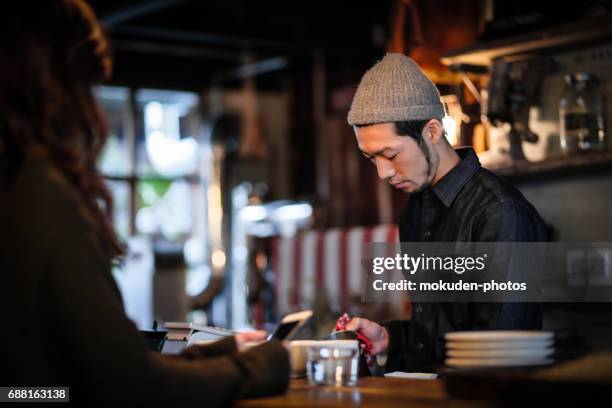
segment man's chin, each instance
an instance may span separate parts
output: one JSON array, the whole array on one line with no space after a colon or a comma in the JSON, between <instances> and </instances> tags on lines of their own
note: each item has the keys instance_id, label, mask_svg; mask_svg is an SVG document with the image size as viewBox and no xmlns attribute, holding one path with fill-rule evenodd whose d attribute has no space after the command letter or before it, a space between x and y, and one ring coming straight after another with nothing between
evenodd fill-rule
<instances>
[{"instance_id":1,"label":"man's chin","mask_svg":"<svg viewBox=\"0 0 612 408\"><path fill-rule=\"evenodd\" d=\"M419 185L413 184L415 183L410 182L402 191L409 194L419 193L426 189L429 185L428 183L424 183Z\"/></svg>"}]
</instances>

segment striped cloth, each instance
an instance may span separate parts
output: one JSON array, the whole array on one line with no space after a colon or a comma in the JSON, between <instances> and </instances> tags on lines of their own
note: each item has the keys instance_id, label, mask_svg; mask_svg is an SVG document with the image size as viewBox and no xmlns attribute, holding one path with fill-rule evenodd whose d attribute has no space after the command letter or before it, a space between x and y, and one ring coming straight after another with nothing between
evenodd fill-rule
<instances>
[{"instance_id":1,"label":"striped cloth","mask_svg":"<svg viewBox=\"0 0 612 408\"><path fill-rule=\"evenodd\" d=\"M362 286L363 269L361 264L366 244L375 242L398 243L398 229L396 225L381 225L372 227L359 227L348 229L334 229L322 231L306 231L291 237L281 237L273 242L272 267L276 275L275 288L277 303L277 314L281 316L291 312L308 308L312 308L316 293L322 290L333 311L339 312L348 310L350 299L360 298L363 291ZM396 298L389 301L405 301L406 297L399 293Z\"/></svg>"}]
</instances>

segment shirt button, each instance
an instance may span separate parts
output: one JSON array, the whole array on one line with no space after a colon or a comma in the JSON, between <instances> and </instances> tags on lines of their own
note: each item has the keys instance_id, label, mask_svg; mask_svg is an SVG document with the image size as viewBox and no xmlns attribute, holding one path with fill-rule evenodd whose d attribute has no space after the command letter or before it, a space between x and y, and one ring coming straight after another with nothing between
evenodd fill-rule
<instances>
[{"instance_id":1,"label":"shirt button","mask_svg":"<svg viewBox=\"0 0 612 408\"><path fill-rule=\"evenodd\" d=\"M423 350L424 346L424 344L420 341L416 344L417 350Z\"/></svg>"},{"instance_id":2,"label":"shirt button","mask_svg":"<svg viewBox=\"0 0 612 408\"><path fill-rule=\"evenodd\" d=\"M421 313L423 309L421 305L417 305L415 309L416 313Z\"/></svg>"},{"instance_id":3,"label":"shirt button","mask_svg":"<svg viewBox=\"0 0 612 408\"><path fill-rule=\"evenodd\" d=\"M425 230L424 235L426 237L430 237L432 235L431 230L427 229L429 230Z\"/></svg>"}]
</instances>

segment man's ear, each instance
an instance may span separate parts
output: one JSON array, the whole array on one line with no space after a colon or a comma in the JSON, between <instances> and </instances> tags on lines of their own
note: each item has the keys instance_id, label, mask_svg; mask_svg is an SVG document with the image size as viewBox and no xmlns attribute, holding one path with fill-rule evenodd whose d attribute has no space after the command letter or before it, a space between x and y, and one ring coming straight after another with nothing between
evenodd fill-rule
<instances>
[{"instance_id":1,"label":"man's ear","mask_svg":"<svg viewBox=\"0 0 612 408\"><path fill-rule=\"evenodd\" d=\"M428 137L432 144L437 144L440 140L444 139L444 130L443 125L441 121L437 119L430 119L425 126L423 130L424 137Z\"/></svg>"}]
</instances>

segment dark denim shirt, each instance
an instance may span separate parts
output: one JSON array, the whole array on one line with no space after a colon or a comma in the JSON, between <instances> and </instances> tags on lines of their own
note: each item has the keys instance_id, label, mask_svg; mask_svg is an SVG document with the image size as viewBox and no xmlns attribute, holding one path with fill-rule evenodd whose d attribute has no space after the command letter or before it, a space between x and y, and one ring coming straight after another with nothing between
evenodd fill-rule
<instances>
[{"instance_id":1,"label":"dark denim shirt","mask_svg":"<svg viewBox=\"0 0 612 408\"><path fill-rule=\"evenodd\" d=\"M518 190L481 166L475 152L470 148L457 149L461 162L433 186L411 196L409 202L400 215L399 226L401 242L527 242L547 241L546 226L535 209ZM409 371L430 370L444 361L444 334L450 331L463 330L512 329L540 329L542 317L540 303L413 303L413 312L411 321L394 321L386 324L390 338L386 371Z\"/></svg>"}]
</instances>

